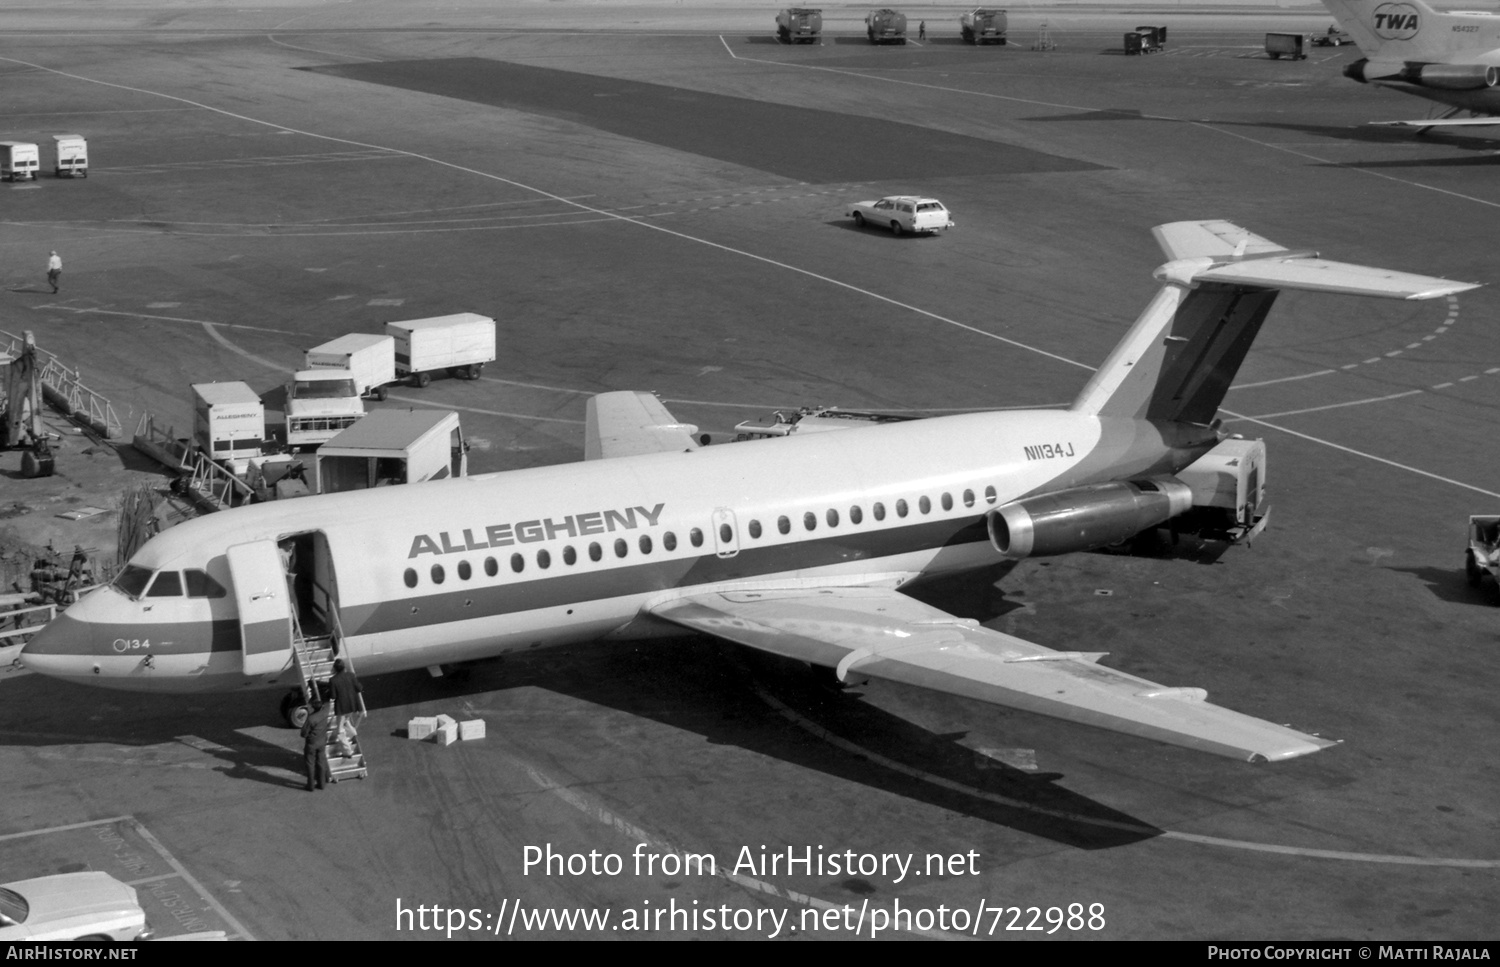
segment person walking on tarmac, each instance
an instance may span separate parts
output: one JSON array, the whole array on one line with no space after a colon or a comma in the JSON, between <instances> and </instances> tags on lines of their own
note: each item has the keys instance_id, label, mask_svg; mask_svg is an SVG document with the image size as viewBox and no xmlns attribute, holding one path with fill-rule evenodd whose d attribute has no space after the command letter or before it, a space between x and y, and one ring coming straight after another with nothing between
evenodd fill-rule
<instances>
[{"instance_id":1,"label":"person walking on tarmac","mask_svg":"<svg viewBox=\"0 0 1500 967\"><path fill-rule=\"evenodd\" d=\"M53 293L59 292L59 280L62 270L62 261L55 250L50 253L50 255L47 266L47 279L52 288Z\"/></svg>"},{"instance_id":2,"label":"person walking on tarmac","mask_svg":"<svg viewBox=\"0 0 1500 967\"><path fill-rule=\"evenodd\" d=\"M301 734L304 739L304 761L307 778L306 791L322 790L331 779L331 771L327 753L327 746L330 723L330 709L315 689L311 704L311 712L301 730Z\"/></svg>"},{"instance_id":3,"label":"person walking on tarmac","mask_svg":"<svg viewBox=\"0 0 1500 967\"><path fill-rule=\"evenodd\" d=\"M926 40L926 35L925 20L919 21L919 40Z\"/></svg>"}]
</instances>

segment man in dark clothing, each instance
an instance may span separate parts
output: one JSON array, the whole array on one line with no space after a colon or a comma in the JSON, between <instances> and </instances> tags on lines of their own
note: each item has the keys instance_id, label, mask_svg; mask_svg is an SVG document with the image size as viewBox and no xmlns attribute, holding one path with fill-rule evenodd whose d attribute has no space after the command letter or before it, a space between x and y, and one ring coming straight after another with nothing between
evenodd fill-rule
<instances>
[{"instance_id":1,"label":"man in dark clothing","mask_svg":"<svg viewBox=\"0 0 1500 967\"><path fill-rule=\"evenodd\" d=\"M329 682L334 702L334 710L338 718L338 729L336 733L341 736L346 725L352 730L355 725L354 717L360 708L359 696L362 692L362 687L353 671L348 669L343 659L337 659L334 664L334 673Z\"/></svg>"},{"instance_id":2,"label":"man in dark clothing","mask_svg":"<svg viewBox=\"0 0 1500 967\"><path fill-rule=\"evenodd\" d=\"M307 778L306 790L323 789L330 780L330 768L327 751L331 713L328 705L316 695L312 698L311 711L301 730L301 734L305 741L304 750L304 759Z\"/></svg>"}]
</instances>

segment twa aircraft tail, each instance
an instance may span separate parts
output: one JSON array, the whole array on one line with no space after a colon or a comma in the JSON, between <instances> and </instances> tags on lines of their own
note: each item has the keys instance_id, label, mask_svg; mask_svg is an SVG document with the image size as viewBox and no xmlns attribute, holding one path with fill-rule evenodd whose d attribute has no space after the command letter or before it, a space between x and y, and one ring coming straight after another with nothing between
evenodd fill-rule
<instances>
[{"instance_id":1,"label":"twa aircraft tail","mask_svg":"<svg viewBox=\"0 0 1500 967\"><path fill-rule=\"evenodd\" d=\"M1279 291L1283 288L1406 299L1430 299L1472 289L1476 285L1325 260L1308 251L1292 251L1224 220L1169 223L1152 230L1169 261L1155 271L1163 287L1072 404L1072 412L1096 416L1205 425L1210 424Z\"/></svg>"},{"instance_id":2,"label":"twa aircraft tail","mask_svg":"<svg viewBox=\"0 0 1500 967\"><path fill-rule=\"evenodd\" d=\"M1420 0L1321 0L1366 57L1375 62L1446 64L1475 61L1478 54L1500 46L1500 18L1491 13L1471 12L1439 12Z\"/></svg>"}]
</instances>

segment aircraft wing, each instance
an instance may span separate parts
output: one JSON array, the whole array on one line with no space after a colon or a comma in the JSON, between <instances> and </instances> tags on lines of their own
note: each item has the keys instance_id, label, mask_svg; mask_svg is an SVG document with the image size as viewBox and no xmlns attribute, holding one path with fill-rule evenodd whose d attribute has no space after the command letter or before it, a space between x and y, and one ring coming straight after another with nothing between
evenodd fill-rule
<instances>
[{"instance_id":1,"label":"aircraft wing","mask_svg":"<svg viewBox=\"0 0 1500 967\"><path fill-rule=\"evenodd\" d=\"M585 451L585 460L603 459L657 452L690 450L699 447L692 435L698 430L696 426L679 422L652 393L638 391L616 391L593 396L587 401Z\"/></svg>"},{"instance_id":2,"label":"aircraft wing","mask_svg":"<svg viewBox=\"0 0 1500 967\"><path fill-rule=\"evenodd\" d=\"M1202 688L1170 688L1097 664L1102 653L1059 652L989 629L918 602L891 587L843 586L701 592L663 600L647 608L651 614L679 625L782 656L836 668L841 680L851 672L920 686L1248 761L1283 760L1337 744L1207 703Z\"/></svg>"},{"instance_id":3,"label":"aircraft wing","mask_svg":"<svg viewBox=\"0 0 1500 967\"><path fill-rule=\"evenodd\" d=\"M1401 121L1386 121L1368 122L1368 126L1382 126L1421 129L1440 127L1476 127L1500 125L1500 115L1489 117L1459 118L1434 119Z\"/></svg>"}]
</instances>

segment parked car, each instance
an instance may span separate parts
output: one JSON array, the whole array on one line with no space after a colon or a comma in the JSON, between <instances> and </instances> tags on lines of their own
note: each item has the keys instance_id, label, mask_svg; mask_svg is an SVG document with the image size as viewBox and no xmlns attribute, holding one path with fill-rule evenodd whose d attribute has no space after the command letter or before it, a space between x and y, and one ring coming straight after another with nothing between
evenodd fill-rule
<instances>
[{"instance_id":1,"label":"parked car","mask_svg":"<svg viewBox=\"0 0 1500 967\"><path fill-rule=\"evenodd\" d=\"M131 941L150 939L144 913L138 902L136 890L106 873L87 871L48 876L0 885L0 941Z\"/></svg>"},{"instance_id":2,"label":"parked car","mask_svg":"<svg viewBox=\"0 0 1500 967\"><path fill-rule=\"evenodd\" d=\"M880 228L887 228L897 235L907 232L918 233L934 233L955 227L948 210L936 199L913 196L891 196L878 200L857 202L847 212L858 226L870 225Z\"/></svg>"}]
</instances>

